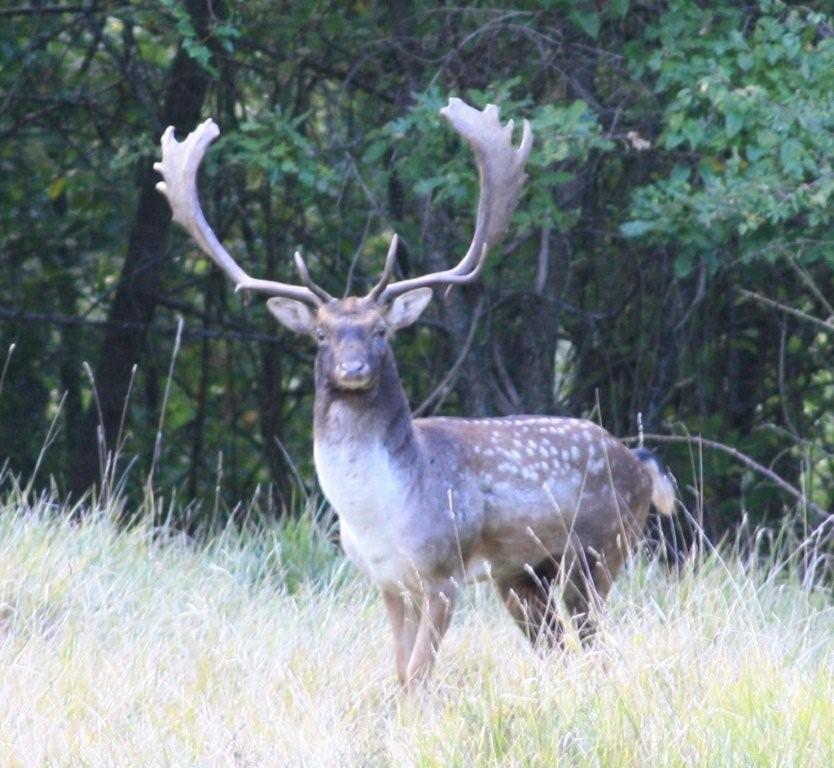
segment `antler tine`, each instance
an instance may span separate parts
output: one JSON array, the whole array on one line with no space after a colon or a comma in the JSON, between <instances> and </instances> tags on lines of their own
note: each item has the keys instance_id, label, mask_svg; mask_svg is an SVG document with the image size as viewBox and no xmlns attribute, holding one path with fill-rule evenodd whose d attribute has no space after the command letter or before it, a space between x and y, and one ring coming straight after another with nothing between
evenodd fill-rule
<instances>
[{"instance_id":1,"label":"antler tine","mask_svg":"<svg viewBox=\"0 0 834 768\"><path fill-rule=\"evenodd\" d=\"M394 234L390 243L385 262L383 272L379 281L371 290L366 297L372 301L377 301L379 297L388 284L392 276L396 261L396 257L398 245L398 235Z\"/></svg>"},{"instance_id":2,"label":"antler tine","mask_svg":"<svg viewBox=\"0 0 834 768\"><path fill-rule=\"evenodd\" d=\"M162 175L164 180L155 186L167 198L172 210L173 219L189 233L204 253L234 281L236 291L246 290L295 299L313 305L323 304L322 295L308 287L297 286L274 281L252 278L240 267L222 245L206 220L201 209L196 183L199 166L209 146L219 135L219 129L211 118L199 125L181 143L175 139L173 125L167 128L161 138L162 160L154 164L154 169Z\"/></svg>"},{"instance_id":3,"label":"antler tine","mask_svg":"<svg viewBox=\"0 0 834 768\"><path fill-rule=\"evenodd\" d=\"M498 241L506 230L511 215L517 204L526 176L524 170L532 145L532 131L528 121L524 120L521 143L517 149L512 144L513 120L501 126L498 106L490 104L481 112L457 98L450 98L449 104L440 111L459 134L468 141L474 152L479 172L480 188L475 229L471 243L465 255L454 268L393 283L384 289L379 299L383 303L409 290L428 285L447 284L452 285L468 283L477 278L482 270L488 249Z\"/></svg>"},{"instance_id":4,"label":"antler tine","mask_svg":"<svg viewBox=\"0 0 834 768\"><path fill-rule=\"evenodd\" d=\"M294 254L294 261L301 280L307 287L311 291L320 299L325 303L333 300L333 298L326 290L314 283L310 276L309 271L303 258L300 252L296 251Z\"/></svg>"}]
</instances>

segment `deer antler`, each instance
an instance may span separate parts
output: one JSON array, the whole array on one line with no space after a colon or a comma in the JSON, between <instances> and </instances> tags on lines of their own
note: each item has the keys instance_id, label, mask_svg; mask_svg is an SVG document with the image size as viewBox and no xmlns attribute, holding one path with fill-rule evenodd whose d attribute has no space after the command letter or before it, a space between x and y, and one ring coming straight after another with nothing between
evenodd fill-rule
<instances>
[{"instance_id":1,"label":"deer antler","mask_svg":"<svg viewBox=\"0 0 834 768\"><path fill-rule=\"evenodd\" d=\"M480 186L475 232L466 254L456 266L447 270L405 280L386 285L393 269L393 256L389 253L383 277L368 296L384 304L397 296L418 287L443 284L449 285L469 283L480 275L489 249L504 235L511 215L517 204L523 184L527 177L524 170L532 145L532 132L528 121L524 120L522 138L518 150L512 146L513 120L501 126L498 106L490 104L480 112L457 98L450 98L449 104L440 111L457 132L470 143L475 154L479 172Z\"/></svg>"},{"instance_id":2,"label":"deer antler","mask_svg":"<svg viewBox=\"0 0 834 768\"><path fill-rule=\"evenodd\" d=\"M313 305L320 305L332 299L330 295L311 280L306 266L300 254L296 252L295 261L301 280L306 287L252 278L240 267L222 245L206 220L201 209L196 182L198 169L208 147L221 132L213 120L208 119L191 132L182 143L175 139L173 125L167 128L161 137L162 161L154 164L154 169L165 178L155 187L166 196L172 209L173 219L189 233L207 256L225 272L236 284L235 291L246 290L295 299Z\"/></svg>"}]
</instances>

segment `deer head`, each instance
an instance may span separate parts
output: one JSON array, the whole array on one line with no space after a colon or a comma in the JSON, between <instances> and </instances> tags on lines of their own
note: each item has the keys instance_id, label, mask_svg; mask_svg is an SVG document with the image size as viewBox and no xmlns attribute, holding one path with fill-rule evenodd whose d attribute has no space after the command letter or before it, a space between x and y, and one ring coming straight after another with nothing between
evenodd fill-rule
<instances>
[{"instance_id":1,"label":"deer head","mask_svg":"<svg viewBox=\"0 0 834 768\"><path fill-rule=\"evenodd\" d=\"M210 119L198 126L182 143L177 141L170 126L162 136L162 160L153 166L165 179L156 186L170 202L174 220L187 230L207 256L235 282L236 291L251 291L271 296L266 305L274 316L290 330L313 337L318 345L317 367L335 389L364 390L373 387L385 357L390 353L389 342L394 332L415 322L432 298L432 285L456 286L474 281L481 274L488 251L504 233L526 177L524 167L532 145L532 133L525 119L521 143L517 149L512 146L513 121L501 126L498 107L490 105L480 112L454 97L441 112L459 134L469 142L475 154L481 180L475 228L470 246L456 267L422 276L391 282L395 269L398 238L393 236L380 280L366 296L335 299L313 281L300 252L293 255L302 286L252 278L241 268L220 243L202 213L197 190L197 171L210 143L220 134L217 125Z\"/></svg>"}]
</instances>

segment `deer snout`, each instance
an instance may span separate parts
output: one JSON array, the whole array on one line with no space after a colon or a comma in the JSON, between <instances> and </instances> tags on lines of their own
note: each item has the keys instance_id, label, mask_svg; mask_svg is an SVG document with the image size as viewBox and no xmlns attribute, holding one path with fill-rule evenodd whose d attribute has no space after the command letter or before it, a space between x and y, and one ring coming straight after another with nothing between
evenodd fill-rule
<instances>
[{"instance_id":1,"label":"deer snout","mask_svg":"<svg viewBox=\"0 0 834 768\"><path fill-rule=\"evenodd\" d=\"M371 369L365 358L349 358L339 362L336 366L335 371L335 377L339 386L348 389L367 389L372 383Z\"/></svg>"}]
</instances>

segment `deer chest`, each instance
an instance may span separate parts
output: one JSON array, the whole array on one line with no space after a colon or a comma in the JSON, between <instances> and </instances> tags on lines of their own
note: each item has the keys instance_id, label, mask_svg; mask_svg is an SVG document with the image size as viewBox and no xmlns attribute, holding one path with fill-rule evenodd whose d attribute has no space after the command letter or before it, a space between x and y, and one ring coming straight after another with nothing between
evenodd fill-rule
<instances>
[{"instance_id":1,"label":"deer chest","mask_svg":"<svg viewBox=\"0 0 834 768\"><path fill-rule=\"evenodd\" d=\"M352 561L374 581L381 585L405 580L414 558L408 534L414 507L410 502L410 489L405 473L393 465L386 451L378 444L360 445L346 441L338 442L316 441L314 455L317 473L323 492L339 516L345 550Z\"/></svg>"}]
</instances>

